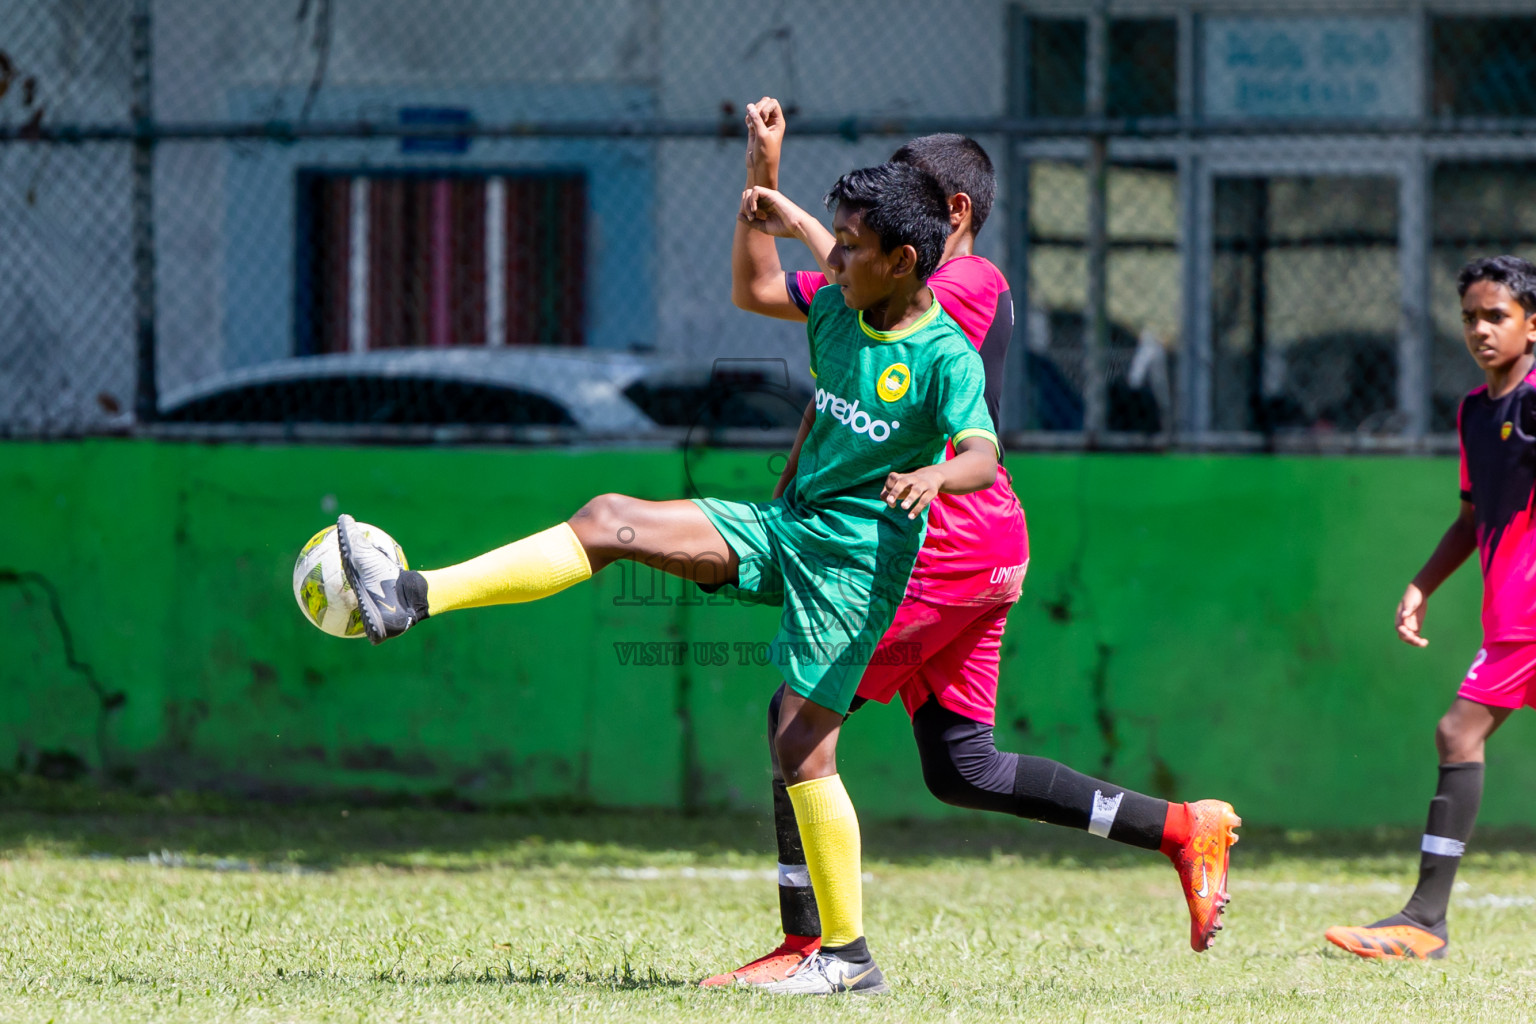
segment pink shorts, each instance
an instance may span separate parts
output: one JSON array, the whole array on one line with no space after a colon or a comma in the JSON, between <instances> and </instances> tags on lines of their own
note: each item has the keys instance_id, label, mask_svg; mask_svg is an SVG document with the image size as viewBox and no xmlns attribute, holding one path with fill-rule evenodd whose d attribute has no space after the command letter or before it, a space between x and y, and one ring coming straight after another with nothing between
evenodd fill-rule
<instances>
[{"instance_id":1,"label":"pink shorts","mask_svg":"<svg viewBox=\"0 0 1536 1024\"><path fill-rule=\"evenodd\" d=\"M1478 652L1456 696L1492 707L1515 709L1525 705L1536 707L1536 641L1512 641L1508 642L1488 642Z\"/></svg>"},{"instance_id":2,"label":"pink shorts","mask_svg":"<svg viewBox=\"0 0 1536 1024\"><path fill-rule=\"evenodd\" d=\"M887 704L898 691L910 716L932 695L946 708L987 725L995 722L1001 641L1011 602L983 606L937 605L909 598L901 604L891 625L879 643L858 689L857 696Z\"/></svg>"}]
</instances>

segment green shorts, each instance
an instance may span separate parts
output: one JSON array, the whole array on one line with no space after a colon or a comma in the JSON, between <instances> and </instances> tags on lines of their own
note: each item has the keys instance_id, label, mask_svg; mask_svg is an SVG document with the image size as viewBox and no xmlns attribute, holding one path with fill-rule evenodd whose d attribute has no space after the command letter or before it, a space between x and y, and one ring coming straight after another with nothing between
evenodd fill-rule
<instances>
[{"instance_id":1,"label":"green shorts","mask_svg":"<svg viewBox=\"0 0 1536 1024\"><path fill-rule=\"evenodd\" d=\"M891 536L886 544L863 544L873 528L868 520L853 522L848 515L793 507L783 499L753 503L706 498L694 500L740 559L738 581L717 590L746 602L783 607L779 630L767 651L792 691L832 711L847 712L875 647L892 622L903 597L921 539L921 530Z\"/></svg>"}]
</instances>

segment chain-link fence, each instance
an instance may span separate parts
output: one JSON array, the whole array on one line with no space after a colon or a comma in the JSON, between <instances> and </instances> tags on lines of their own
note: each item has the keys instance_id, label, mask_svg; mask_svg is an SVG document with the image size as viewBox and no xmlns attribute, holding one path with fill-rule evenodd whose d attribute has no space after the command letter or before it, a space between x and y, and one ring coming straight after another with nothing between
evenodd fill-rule
<instances>
[{"instance_id":1,"label":"chain-link fence","mask_svg":"<svg viewBox=\"0 0 1536 1024\"><path fill-rule=\"evenodd\" d=\"M559 5L468 0L258 0L231 6L181 0L23 0L0 9L0 437L112 433L423 439L667 438L695 422L717 385L719 359L757 359L762 377L787 394L808 384L801 330L736 310L730 301L732 220L744 175L743 104L771 93L790 111L782 189L809 207L844 170L880 161L912 134L954 129L980 139L999 170L998 202L976 245L1011 278L1016 318L1002 425L1013 445L1384 449L1445 447L1459 397L1480 375L1462 345L1453 274L1468 256L1508 251L1536 257L1536 132L1536 19L1523 4L1290 4L1141 2L778 3L749 11L701 0L583 0ZM723 425L791 429L776 411L736 408ZM785 268L811 268L810 254L781 242Z\"/></svg>"}]
</instances>

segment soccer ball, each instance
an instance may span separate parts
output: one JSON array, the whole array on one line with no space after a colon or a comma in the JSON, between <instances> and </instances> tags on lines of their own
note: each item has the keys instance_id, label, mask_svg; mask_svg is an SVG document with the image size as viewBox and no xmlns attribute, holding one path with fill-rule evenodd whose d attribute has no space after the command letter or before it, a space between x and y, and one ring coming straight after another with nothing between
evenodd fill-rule
<instances>
[{"instance_id":1,"label":"soccer ball","mask_svg":"<svg viewBox=\"0 0 1536 1024\"><path fill-rule=\"evenodd\" d=\"M344 573L336 525L331 525L315 534L301 549L294 569L293 580L294 596L304 617L322 631L334 636L360 639L365 633L359 604ZM358 522L356 529L363 539L392 557L402 570L409 569L402 549L387 533L375 526Z\"/></svg>"}]
</instances>

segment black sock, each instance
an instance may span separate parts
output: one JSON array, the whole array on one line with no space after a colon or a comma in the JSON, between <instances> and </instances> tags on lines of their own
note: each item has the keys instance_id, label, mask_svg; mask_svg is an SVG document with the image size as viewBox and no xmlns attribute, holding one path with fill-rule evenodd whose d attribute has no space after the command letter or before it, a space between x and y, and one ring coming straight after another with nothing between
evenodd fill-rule
<instances>
[{"instance_id":1,"label":"black sock","mask_svg":"<svg viewBox=\"0 0 1536 1024\"><path fill-rule=\"evenodd\" d=\"M778 888L782 927L786 935L812 937L821 936L819 912L793 807L778 759L774 742L785 687L781 686L769 704L768 735L772 769L772 797L775 833L778 855Z\"/></svg>"},{"instance_id":2,"label":"black sock","mask_svg":"<svg viewBox=\"0 0 1536 1024\"><path fill-rule=\"evenodd\" d=\"M1020 756L1014 792L1025 816L1050 823L1087 831L1113 841L1152 850L1160 849L1168 811L1168 802L1119 787L1079 773L1064 765L1044 758Z\"/></svg>"},{"instance_id":3,"label":"black sock","mask_svg":"<svg viewBox=\"0 0 1536 1024\"><path fill-rule=\"evenodd\" d=\"M417 622L430 616L427 596L428 586L423 576L417 571L407 570L401 573L397 586L400 597L410 608Z\"/></svg>"},{"instance_id":4,"label":"black sock","mask_svg":"<svg viewBox=\"0 0 1536 1024\"><path fill-rule=\"evenodd\" d=\"M851 942L839 947L822 946L822 952L833 955L846 962L856 964L862 964L872 962L872 957L868 950L867 943L863 935Z\"/></svg>"},{"instance_id":5,"label":"black sock","mask_svg":"<svg viewBox=\"0 0 1536 1024\"><path fill-rule=\"evenodd\" d=\"M1465 845L1471 837L1483 790L1484 766L1483 762L1462 762L1440 765L1436 796L1431 800L1425 832L1421 844L1421 863L1418 883L1412 896L1401 913L1375 925L1410 923L1430 931L1442 939L1446 938L1445 922L1449 898Z\"/></svg>"},{"instance_id":6,"label":"black sock","mask_svg":"<svg viewBox=\"0 0 1536 1024\"><path fill-rule=\"evenodd\" d=\"M913 714L913 727L929 791L951 805L1006 813L1094 833L1115 841L1154 850L1160 849L1169 803L1088 777L1050 759L998 752L992 727L953 711L930 699Z\"/></svg>"}]
</instances>

